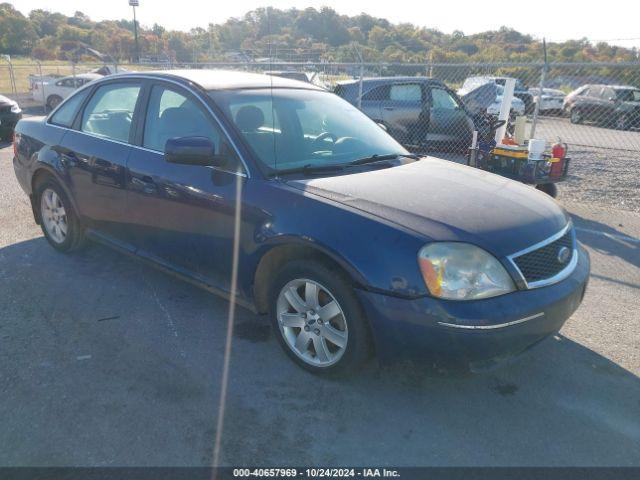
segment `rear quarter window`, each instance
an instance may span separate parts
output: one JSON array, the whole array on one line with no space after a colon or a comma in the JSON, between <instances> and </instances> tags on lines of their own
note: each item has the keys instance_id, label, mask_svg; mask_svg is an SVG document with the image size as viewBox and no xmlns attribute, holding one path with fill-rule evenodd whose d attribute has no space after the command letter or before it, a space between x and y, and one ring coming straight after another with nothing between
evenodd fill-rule
<instances>
[{"instance_id":1,"label":"rear quarter window","mask_svg":"<svg viewBox=\"0 0 640 480\"><path fill-rule=\"evenodd\" d=\"M73 124L79 108L88 94L89 90L87 89L79 92L70 98L63 104L60 107L52 116L49 123L59 126L70 128Z\"/></svg>"}]
</instances>

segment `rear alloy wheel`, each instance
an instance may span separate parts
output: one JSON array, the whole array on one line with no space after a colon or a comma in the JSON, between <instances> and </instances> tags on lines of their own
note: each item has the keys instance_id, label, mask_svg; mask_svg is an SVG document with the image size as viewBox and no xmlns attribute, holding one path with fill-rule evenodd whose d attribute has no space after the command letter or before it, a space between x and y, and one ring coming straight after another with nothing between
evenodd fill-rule
<instances>
[{"instance_id":1,"label":"rear alloy wheel","mask_svg":"<svg viewBox=\"0 0 640 480\"><path fill-rule=\"evenodd\" d=\"M58 194L52 188L48 188L41 194L41 216L43 225L52 241L59 245L65 242L68 231L68 227L66 211Z\"/></svg>"},{"instance_id":2,"label":"rear alloy wheel","mask_svg":"<svg viewBox=\"0 0 640 480\"><path fill-rule=\"evenodd\" d=\"M368 356L370 350L368 330L361 310L352 288L342 274L329 269L321 263L296 261L285 266L278 275L272 291L272 320L282 347L289 356L302 367L314 373L326 373L346 370L361 364Z\"/></svg>"},{"instance_id":3,"label":"rear alloy wheel","mask_svg":"<svg viewBox=\"0 0 640 480\"><path fill-rule=\"evenodd\" d=\"M573 109L570 115L570 119L571 123L576 124L581 124L583 121L582 113L578 110L577 109Z\"/></svg>"},{"instance_id":4,"label":"rear alloy wheel","mask_svg":"<svg viewBox=\"0 0 640 480\"><path fill-rule=\"evenodd\" d=\"M39 186L36 193L38 201L38 211L41 227L47 241L57 250L64 252L69 252L80 248L84 242L84 232L77 218L69 201L60 186L53 179L49 179Z\"/></svg>"}]
</instances>

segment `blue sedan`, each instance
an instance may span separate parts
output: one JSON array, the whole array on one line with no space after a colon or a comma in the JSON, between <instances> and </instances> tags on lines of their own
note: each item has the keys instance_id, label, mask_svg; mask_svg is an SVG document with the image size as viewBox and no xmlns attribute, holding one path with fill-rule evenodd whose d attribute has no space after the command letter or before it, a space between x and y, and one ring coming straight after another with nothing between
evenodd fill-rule
<instances>
[{"instance_id":1,"label":"blue sedan","mask_svg":"<svg viewBox=\"0 0 640 480\"><path fill-rule=\"evenodd\" d=\"M415 157L351 104L313 85L284 78L240 72L197 70L128 74L106 77L78 90L46 117L22 119L16 127L14 164L16 176L31 201L35 218L51 246L62 253L79 249L88 237L128 253L270 318L282 348L299 365L315 373L353 370L375 353L381 361L404 359L484 362L520 352L561 328L582 301L589 275L589 257L577 241L569 216L554 200L534 189L498 176L439 159Z\"/></svg>"}]
</instances>

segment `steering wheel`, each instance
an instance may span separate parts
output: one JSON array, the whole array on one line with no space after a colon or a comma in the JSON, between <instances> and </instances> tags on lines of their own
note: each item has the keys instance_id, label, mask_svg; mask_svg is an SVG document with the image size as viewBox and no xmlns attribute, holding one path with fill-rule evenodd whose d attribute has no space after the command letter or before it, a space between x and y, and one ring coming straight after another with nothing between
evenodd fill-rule
<instances>
[{"instance_id":1,"label":"steering wheel","mask_svg":"<svg viewBox=\"0 0 640 480\"><path fill-rule=\"evenodd\" d=\"M320 143L325 141L327 139L331 139L334 144L337 140L337 136L330 132L323 132L315 138L313 142L314 146L314 147L320 145Z\"/></svg>"}]
</instances>

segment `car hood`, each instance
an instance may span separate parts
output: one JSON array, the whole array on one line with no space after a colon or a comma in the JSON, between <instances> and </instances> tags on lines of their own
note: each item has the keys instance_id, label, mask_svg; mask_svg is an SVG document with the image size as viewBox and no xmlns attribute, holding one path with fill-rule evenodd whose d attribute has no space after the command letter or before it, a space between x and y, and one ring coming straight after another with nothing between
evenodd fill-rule
<instances>
[{"instance_id":1,"label":"car hood","mask_svg":"<svg viewBox=\"0 0 640 480\"><path fill-rule=\"evenodd\" d=\"M18 103L5 96L1 95L0 96L0 105L13 105Z\"/></svg>"},{"instance_id":2,"label":"car hood","mask_svg":"<svg viewBox=\"0 0 640 480\"><path fill-rule=\"evenodd\" d=\"M462 241L475 244L498 256L505 256L528 247L549 237L561 230L569 220L563 209L550 197L526 185L483 171L437 158L428 157L419 161L399 166L331 177L291 180L287 182L290 186L353 208L408 229L425 237L425 241Z\"/></svg>"}]
</instances>

